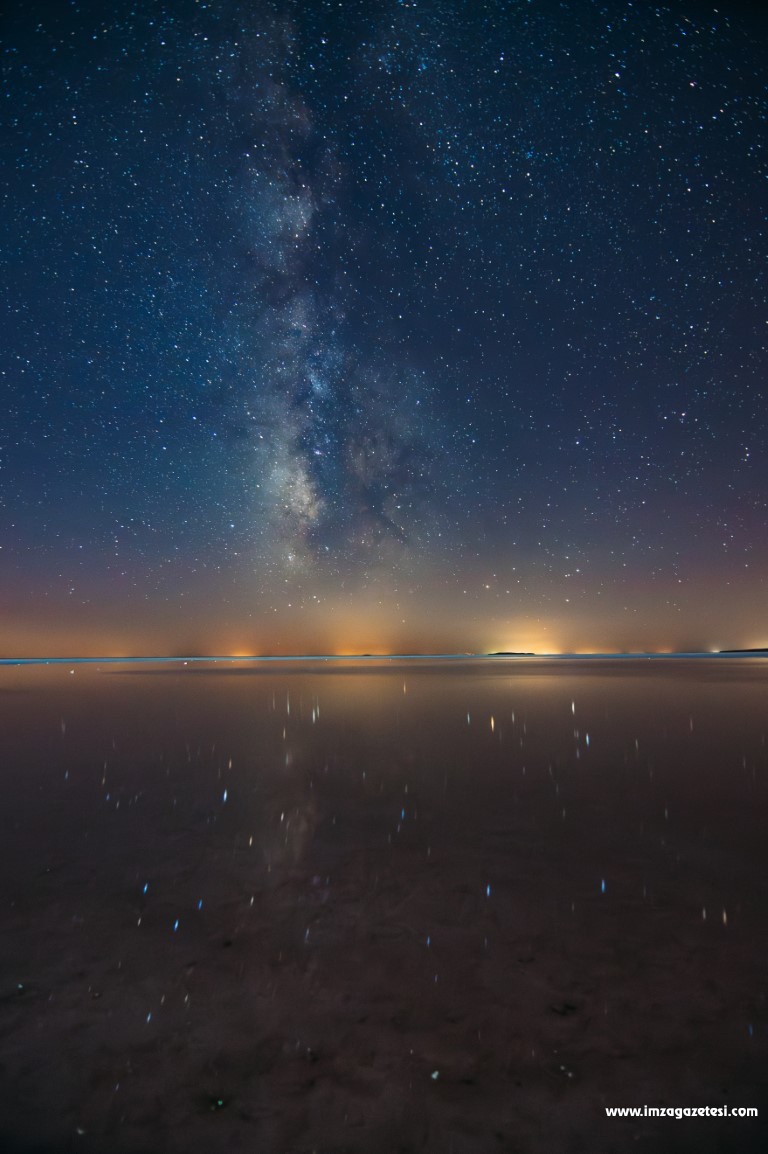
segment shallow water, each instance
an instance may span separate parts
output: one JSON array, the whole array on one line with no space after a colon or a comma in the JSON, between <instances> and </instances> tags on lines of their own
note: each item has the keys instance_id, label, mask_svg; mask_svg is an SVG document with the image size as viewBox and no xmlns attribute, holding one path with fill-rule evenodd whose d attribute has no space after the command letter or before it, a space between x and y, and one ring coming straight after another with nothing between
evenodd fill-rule
<instances>
[{"instance_id":1,"label":"shallow water","mask_svg":"<svg viewBox=\"0 0 768 1154\"><path fill-rule=\"evenodd\" d=\"M768 1074L768 661L671 659L662 661L519 661L57 666L7 667L0 670L0 747L4 801L0 810L0 1147L18 1151L335 1151L744 1150L765 1148ZM757 1106L762 1119L607 1119L605 1106Z\"/></svg>"}]
</instances>

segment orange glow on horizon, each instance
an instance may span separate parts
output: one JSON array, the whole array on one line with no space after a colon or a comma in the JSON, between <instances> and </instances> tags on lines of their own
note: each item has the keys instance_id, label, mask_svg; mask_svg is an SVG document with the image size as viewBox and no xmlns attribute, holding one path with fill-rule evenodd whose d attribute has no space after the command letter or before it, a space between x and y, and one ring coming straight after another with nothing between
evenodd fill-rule
<instances>
[{"instance_id":1,"label":"orange glow on horizon","mask_svg":"<svg viewBox=\"0 0 768 1154\"><path fill-rule=\"evenodd\" d=\"M214 601L181 607L150 608L133 614L125 603L112 611L105 605L63 615L46 606L37 616L7 613L0 638L0 658L57 657L229 656L236 659L270 656L328 655L341 658L368 655L513 652L538 655L649 653L665 654L692 651L715 653L722 649L760 649L768 646L768 637L750 635L750 626L735 616L724 626L697 628L700 615L696 604L681 625L648 612L628 627L625 616L613 608L593 617L586 611L578 620L522 614L488 621L480 613L457 615L451 606L423 589L397 611L366 596L342 606L336 601L310 617L296 610L271 616L227 606L227 620L217 619L223 608Z\"/></svg>"}]
</instances>

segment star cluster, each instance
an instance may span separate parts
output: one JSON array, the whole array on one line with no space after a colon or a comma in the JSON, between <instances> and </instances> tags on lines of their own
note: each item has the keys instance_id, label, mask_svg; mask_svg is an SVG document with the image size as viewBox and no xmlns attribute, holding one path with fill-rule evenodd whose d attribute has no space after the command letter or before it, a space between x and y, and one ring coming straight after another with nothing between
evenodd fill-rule
<instances>
[{"instance_id":1,"label":"star cluster","mask_svg":"<svg viewBox=\"0 0 768 1154\"><path fill-rule=\"evenodd\" d=\"M376 648L607 648L764 643L766 561L766 135L765 26L751 6L609 2L268 3L117 3L11 7L3 42L5 139L2 368L7 408L0 436L7 649L105 650Z\"/></svg>"}]
</instances>

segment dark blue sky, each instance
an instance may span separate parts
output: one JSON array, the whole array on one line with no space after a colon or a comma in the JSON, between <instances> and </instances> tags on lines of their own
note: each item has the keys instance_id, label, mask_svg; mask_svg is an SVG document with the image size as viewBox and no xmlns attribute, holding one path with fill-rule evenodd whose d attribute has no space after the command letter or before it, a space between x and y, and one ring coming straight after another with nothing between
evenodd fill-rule
<instances>
[{"instance_id":1,"label":"dark blue sky","mask_svg":"<svg viewBox=\"0 0 768 1154\"><path fill-rule=\"evenodd\" d=\"M3 39L4 174L2 371L7 405L0 433L4 647L10 651L374 648L611 648L768 643L766 495L766 32L755 6L569 2L324 4L11 4Z\"/></svg>"}]
</instances>

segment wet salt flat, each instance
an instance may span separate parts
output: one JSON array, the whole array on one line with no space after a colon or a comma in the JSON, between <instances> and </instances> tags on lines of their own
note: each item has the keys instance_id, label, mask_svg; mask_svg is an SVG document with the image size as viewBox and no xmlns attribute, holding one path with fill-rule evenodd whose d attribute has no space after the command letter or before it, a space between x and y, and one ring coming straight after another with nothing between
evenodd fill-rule
<instances>
[{"instance_id":1,"label":"wet salt flat","mask_svg":"<svg viewBox=\"0 0 768 1154\"><path fill-rule=\"evenodd\" d=\"M731 1151L764 1149L768 1130L768 661L664 660L70 665L0 669L0 917L0 1148L13 1152L362 1151ZM762 1119L608 1119L606 1106L758 1107Z\"/></svg>"}]
</instances>

